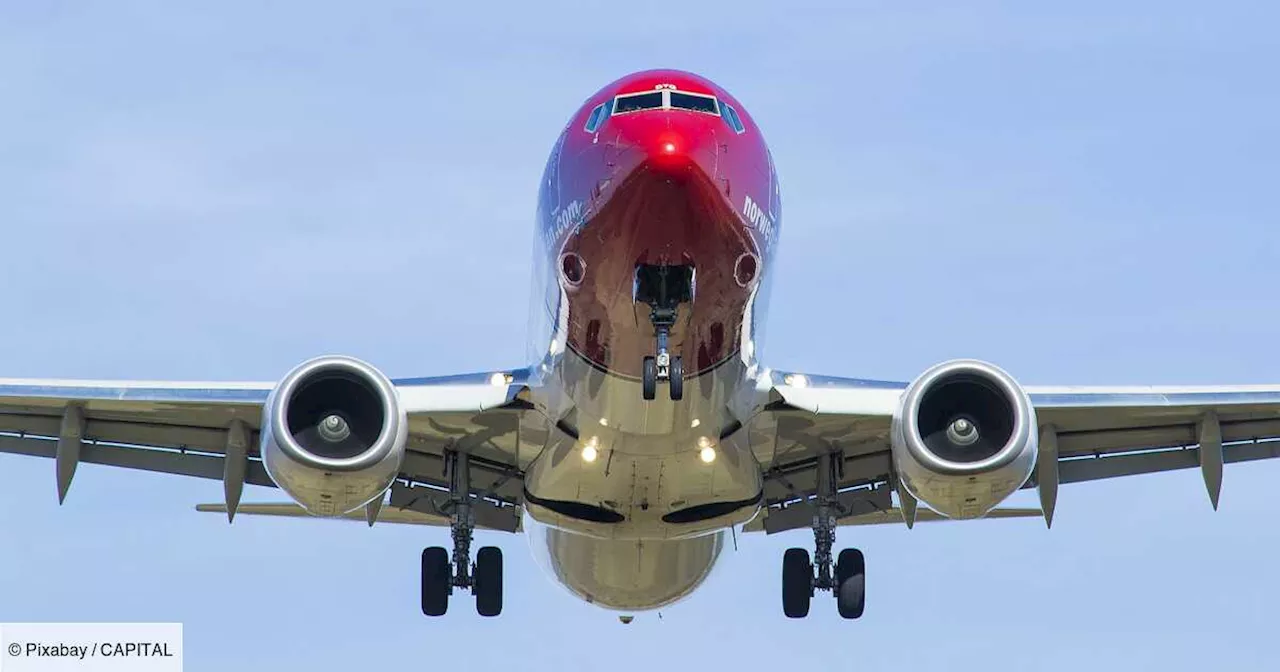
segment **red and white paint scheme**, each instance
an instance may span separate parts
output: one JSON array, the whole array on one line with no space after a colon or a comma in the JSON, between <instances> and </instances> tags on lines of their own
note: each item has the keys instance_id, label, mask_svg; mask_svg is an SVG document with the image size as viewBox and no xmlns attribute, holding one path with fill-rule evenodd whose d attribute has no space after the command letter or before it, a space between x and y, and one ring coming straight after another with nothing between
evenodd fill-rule
<instances>
[{"instance_id":1,"label":"red and white paint scheme","mask_svg":"<svg viewBox=\"0 0 1280 672\"><path fill-rule=\"evenodd\" d=\"M0 379L0 451L54 459L59 500L66 497L80 461L223 480L225 501L197 508L228 515L315 516L449 528L451 545L424 549L420 589L423 614L441 616L458 591L470 591L479 614L495 617L503 611L503 555L496 546L471 550L474 529L523 533L550 574L573 594L623 616L663 607L691 594L714 569L728 534L812 530L813 548L789 548L781 562L781 603L786 617L805 617L815 593L830 592L842 618L859 618L865 607L865 557L856 549L834 550L838 527L1033 515L1051 524L1060 484L1184 468L1199 468L1215 508L1225 464L1280 456L1280 385L1135 388L1026 386L986 361L956 360L935 365L906 383L777 370L763 360L763 335L782 214L779 181L765 139L743 103L706 78L682 71L653 69L619 78L585 99L554 142L538 192L528 365L460 375L390 378L367 362L336 354L309 359L275 382L235 383ZM245 483L280 488L288 502L241 503ZM1002 508L1007 496L1032 487L1041 503L1033 509Z\"/></svg>"}]
</instances>

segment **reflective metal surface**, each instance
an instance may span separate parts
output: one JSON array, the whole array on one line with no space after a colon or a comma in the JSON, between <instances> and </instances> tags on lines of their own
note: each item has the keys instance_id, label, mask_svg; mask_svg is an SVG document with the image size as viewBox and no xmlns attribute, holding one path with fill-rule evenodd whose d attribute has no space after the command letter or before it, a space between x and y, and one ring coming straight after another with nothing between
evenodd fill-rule
<instances>
[{"instance_id":1,"label":"reflective metal surface","mask_svg":"<svg viewBox=\"0 0 1280 672\"><path fill-rule=\"evenodd\" d=\"M385 492L400 471L408 439L408 421L394 385L378 369L352 357L326 356L307 361L291 370L270 394L263 410L260 450L264 467L274 482L299 504L315 515L336 516L356 510ZM343 398L307 400L308 404L320 403L325 410L315 417L316 427L307 430L315 433L320 443L309 447L300 444L294 424L299 391L316 382L332 376L347 376L366 398L355 400ZM343 407L359 401L376 413L376 438L366 442L350 433L347 416L355 417L357 409ZM330 455L320 454L318 447L342 445L343 450Z\"/></svg>"},{"instance_id":2,"label":"reflective metal surface","mask_svg":"<svg viewBox=\"0 0 1280 672\"><path fill-rule=\"evenodd\" d=\"M597 539L555 528L543 526L526 519L525 529L540 565L573 594L586 601L605 608L631 612L662 608L690 595L709 575L724 546L724 532L680 540L642 539L615 540Z\"/></svg>"},{"instance_id":3,"label":"reflective metal surface","mask_svg":"<svg viewBox=\"0 0 1280 672\"><path fill-rule=\"evenodd\" d=\"M901 484L916 498L951 518L974 518L981 517L1026 483L1036 462L1038 440L1036 414L1028 396L1009 374L994 365L975 360L954 360L931 367L906 388L892 419L891 438L894 461ZM987 395L967 394L947 401L946 406L934 409L950 419L941 443L924 435L922 428L922 409L948 385L960 381L980 385ZM984 446L983 432L989 432L988 440L1001 442ZM988 417L987 423L975 422L977 417ZM992 425L1001 425L1003 431L994 431ZM992 404L996 407L979 407L974 404ZM965 451L979 450L970 457Z\"/></svg>"}]
</instances>

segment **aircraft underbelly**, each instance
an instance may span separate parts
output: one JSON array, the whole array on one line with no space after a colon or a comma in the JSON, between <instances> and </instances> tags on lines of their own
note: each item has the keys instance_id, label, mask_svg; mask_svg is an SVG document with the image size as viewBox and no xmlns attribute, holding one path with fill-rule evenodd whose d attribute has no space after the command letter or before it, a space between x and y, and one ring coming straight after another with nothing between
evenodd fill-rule
<instances>
[{"instance_id":1,"label":"aircraft underbelly","mask_svg":"<svg viewBox=\"0 0 1280 672\"><path fill-rule=\"evenodd\" d=\"M537 522L599 539L657 540L696 537L748 521L758 512L763 480L746 436L726 410L727 394L742 378L742 369L734 360L704 375L712 378L705 394L689 394L679 403L665 398L643 401L638 382L598 371L569 351L555 369L558 375L543 388L573 404L570 412L550 416L562 418L559 425L543 426L527 433L546 437L546 442L525 473L526 510ZM544 416L530 416L532 421L550 423Z\"/></svg>"},{"instance_id":2,"label":"aircraft underbelly","mask_svg":"<svg viewBox=\"0 0 1280 672\"><path fill-rule=\"evenodd\" d=\"M598 539L535 523L524 527L540 563L561 585L583 600L605 608L623 611L645 611L667 606L691 594L709 575L722 549L724 542L724 532L677 540L647 539Z\"/></svg>"}]
</instances>

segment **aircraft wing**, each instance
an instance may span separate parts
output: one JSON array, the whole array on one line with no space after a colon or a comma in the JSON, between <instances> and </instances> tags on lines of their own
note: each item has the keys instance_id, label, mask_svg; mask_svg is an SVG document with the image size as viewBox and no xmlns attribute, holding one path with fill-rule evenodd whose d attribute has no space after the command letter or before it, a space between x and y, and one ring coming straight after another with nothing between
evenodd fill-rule
<instances>
[{"instance_id":1,"label":"aircraft wing","mask_svg":"<svg viewBox=\"0 0 1280 672\"><path fill-rule=\"evenodd\" d=\"M65 498L79 462L221 480L226 484L227 503L236 508L244 484L275 487L261 462L258 446L262 410L274 383L198 383L0 379L0 452L54 458L58 501ZM516 440L518 409L526 406L519 396L526 387L527 371L517 369L496 380L493 373L393 380L409 421L409 440L402 470L391 491L390 508L420 513L423 521L439 514L449 488L444 469L445 448L465 448L471 453L472 487L483 495L475 505L478 526L516 532L520 521L515 504L521 497L523 469L531 455L520 461ZM378 517L383 520L409 518L388 513Z\"/></svg>"},{"instance_id":2,"label":"aircraft wing","mask_svg":"<svg viewBox=\"0 0 1280 672\"><path fill-rule=\"evenodd\" d=\"M1040 460L1025 488L1040 486L1046 521L1051 522L1058 485L1179 469L1201 468L1214 508L1221 484L1223 464L1280 457L1280 385L1255 386L1131 387L1026 387L1040 428ZM809 526L809 499L815 494L817 454L835 450L840 456L838 486L845 512L855 514L849 503L858 500L875 511L890 508L889 491L895 488L889 437L892 416L908 384L771 371L772 381L762 410L749 426L765 480L765 532ZM787 508L800 509L779 516Z\"/></svg>"}]
</instances>

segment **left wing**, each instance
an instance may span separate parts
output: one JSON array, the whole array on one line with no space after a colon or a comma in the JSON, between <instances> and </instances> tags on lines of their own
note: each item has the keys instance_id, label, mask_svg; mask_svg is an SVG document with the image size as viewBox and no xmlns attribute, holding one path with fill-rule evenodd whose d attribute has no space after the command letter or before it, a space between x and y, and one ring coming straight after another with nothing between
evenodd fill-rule
<instances>
[{"instance_id":1,"label":"left wing","mask_svg":"<svg viewBox=\"0 0 1280 672\"><path fill-rule=\"evenodd\" d=\"M0 452L54 458L58 499L65 500L78 464L82 462L225 481L226 507L234 513L244 484L275 487L262 464L257 444L263 408L274 383L194 383L0 379ZM409 420L409 441L401 472L392 487L391 507L421 513L426 519L440 514L448 485L444 475L445 449L466 449L471 455L472 487L483 494L475 509L479 526L515 532L520 524L514 505L520 500L524 461L520 459L517 442L518 412L527 406L519 397L526 388L527 370L500 373L392 380Z\"/></svg>"},{"instance_id":2,"label":"left wing","mask_svg":"<svg viewBox=\"0 0 1280 672\"><path fill-rule=\"evenodd\" d=\"M1025 387L1039 423L1040 461L1025 488L1041 486L1041 502L1046 521L1051 522L1058 484L1198 467L1202 470L1212 504L1216 509L1223 464L1280 457L1280 385L1260 386L1140 387ZM873 502L879 511L888 508L888 490L895 488L889 437L892 416L908 384L772 371L767 400L750 426L765 479L765 531L773 532L807 526L817 483L817 455L830 450L836 452L841 507L852 514L851 501Z\"/></svg>"}]
</instances>

